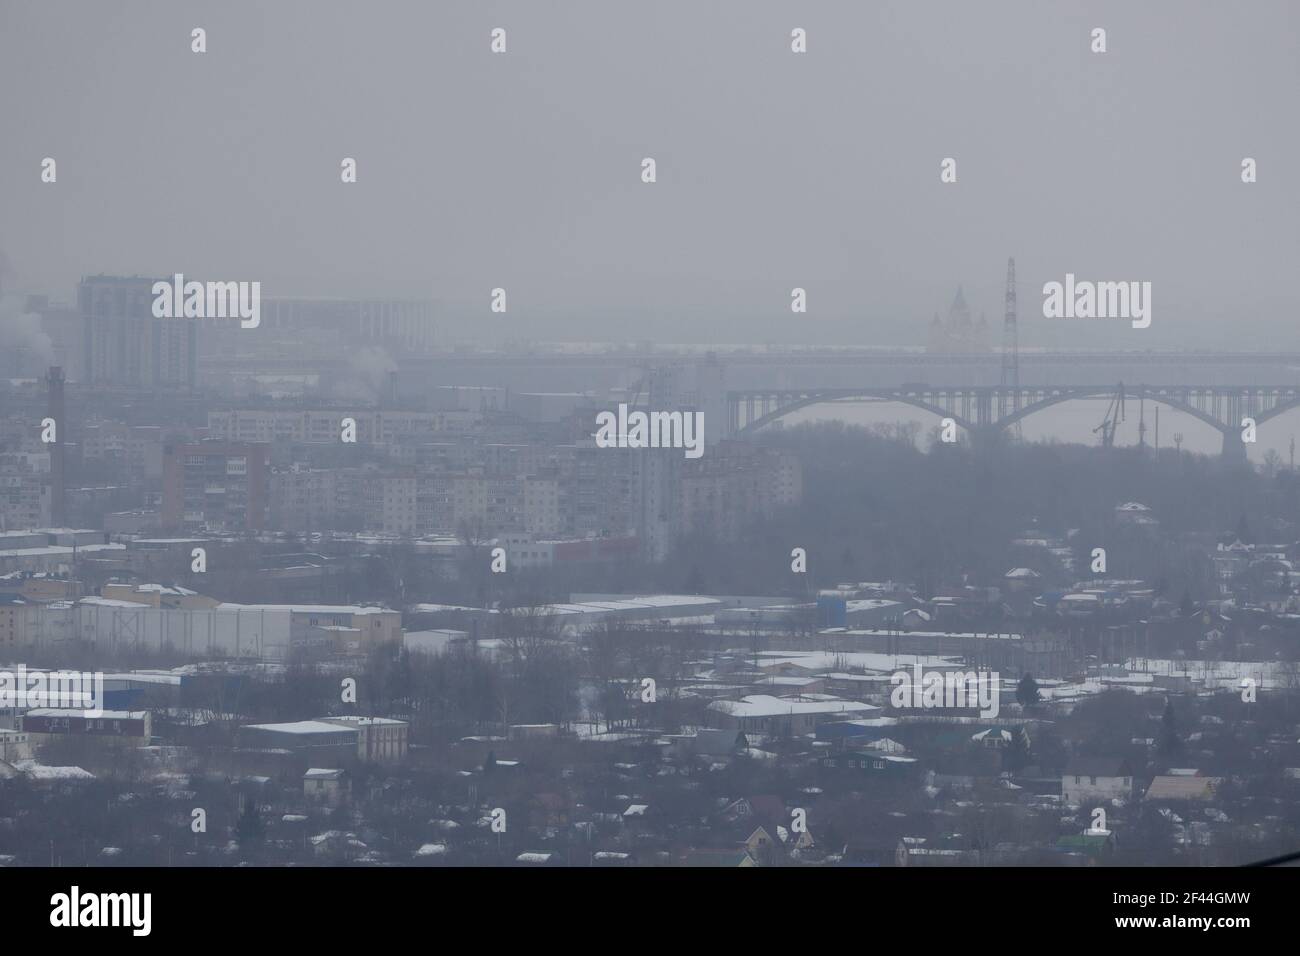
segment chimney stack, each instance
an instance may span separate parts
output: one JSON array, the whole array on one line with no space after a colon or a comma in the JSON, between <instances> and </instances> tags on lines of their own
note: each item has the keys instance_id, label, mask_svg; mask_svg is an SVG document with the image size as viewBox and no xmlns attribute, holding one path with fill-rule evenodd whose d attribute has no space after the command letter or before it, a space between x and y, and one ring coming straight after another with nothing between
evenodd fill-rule
<instances>
[{"instance_id":1,"label":"chimney stack","mask_svg":"<svg viewBox=\"0 0 1300 956\"><path fill-rule=\"evenodd\" d=\"M65 419L64 374L61 367L51 365L47 377L47 414L55 423L55 440L50 448L51 462L51 523L60 529L66 525L65 441L67 433L67 424Z\"/></svg>"}]
</instances>

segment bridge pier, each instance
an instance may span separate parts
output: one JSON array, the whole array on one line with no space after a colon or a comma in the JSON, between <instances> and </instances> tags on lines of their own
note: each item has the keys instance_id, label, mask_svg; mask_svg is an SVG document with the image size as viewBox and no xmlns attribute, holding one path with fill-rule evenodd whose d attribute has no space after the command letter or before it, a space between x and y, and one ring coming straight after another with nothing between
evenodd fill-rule
<instances>
[{"instance_id":1,"label":"bridge pier","mask_svg":"<svg viewBox=\"0 0 1300 956\"><path fill-rule=\"evenodd\" d=\"M1226 464L1248 466L1247 450L1241 436L1241 428L1234 426L1221 429L1223 435L1221 458Z\"/></svg>"},{"instance_id":2,"label":"bridge pier","mask_svg":"<svg viewBox=\"0 0 1300 956\"><path fill-rule=\"evenodd\" d=\"M997 450L1003 443L1005 435L1003 426L992 424L974 427L969 431L970 443L973 451L979 454L988 454Z\"/></svg>"}]
</instances>

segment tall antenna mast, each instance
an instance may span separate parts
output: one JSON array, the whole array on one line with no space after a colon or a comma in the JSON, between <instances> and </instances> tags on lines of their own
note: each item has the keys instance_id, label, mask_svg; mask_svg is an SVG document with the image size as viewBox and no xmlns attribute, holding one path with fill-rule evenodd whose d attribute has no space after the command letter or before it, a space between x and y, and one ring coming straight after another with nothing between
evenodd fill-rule
<instances>
[{"instance_id":1,"label":"tall antenna mast","mask_svg":"<svg viewBox=\"0 0 1300 956\"><path fill-rule=\"evenodd\" d=\"M1004 333L1001 360L1001 385L1004 390L1012 389L1011 396L1004 393L1000 396L999 417L1005 417L1009 411L1013 413L1018 411L1020 401L1019 390L1018 333L1016 289L1015 284L1015 262L1013 257L1008 259L1005 298ZM1014 434L1017 439L1021 437L1020 421L1014 424Z\"/></svg>"}]
</instances>

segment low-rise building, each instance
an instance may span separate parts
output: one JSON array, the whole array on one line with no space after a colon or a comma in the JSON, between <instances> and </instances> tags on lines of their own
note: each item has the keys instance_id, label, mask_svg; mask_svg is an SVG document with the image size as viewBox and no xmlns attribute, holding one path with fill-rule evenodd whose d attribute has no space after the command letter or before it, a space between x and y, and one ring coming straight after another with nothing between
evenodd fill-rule
<instances>
[{"instance_id":1,"label":"low-rise building","mask_svg":"<svg viewBox=\"0 0 1300 956\"><path fill-rule=\"evenodd\" d=\"M1213 800L1221 778L1196 775L1162 775L1154 777L1145 795L1146 801L1161 802L1180 802L1195 801L1201 802Z\"/></svg>"},{"instance_id":2,"label":"low-rise building","mask_svg":"<svg viewBox=\"0 0 1300 956\"><path fill-rule=\"evenodd\" d=\"M357 760L378 763L395 763L405 759L408 747L409 724L405 721L388 718L347 715L292 722L248 725L239 728L239 747L250 750L281 750L309 758L317 765L345 765Z\"/></svg>"},{"instance_id":3,"label":"low-rise building","mask_svg":"<svg viewBox=\"0 0 1300 956\"><path fill-rule=\"evenodd\" d=\"M328 768L309 768L303 776L304 795L309 799L319 801L335 806L345 802L350 796L350 781L345 770Z\"/></svg>"},{"instance_id":4,"label":"low-rise building","mask_svg":"<svg viewBox=\"0 0 1300 956\"><path fill-rule=\"evenodd\" d=\"M850 771L863 774L890 775L904 774L918 767L918 759L899 754L873 750L843 750L823 756L820 764L828 769Z\"/></svg>"},{"instance_id":5,"label":"low-rise building","mask_svg":"<svg viewBox=\"0 0 1300 956\"><path fill-rule=\"evenodd\" d=\"M92 710L40 708L27 711L20 719L20 729L28 735L32 744L37 747L59 738L76 738L93 739L110 745L149 746L152 734L152 717L149 711L103 711L96 716Z\"/></svg>"},{"instance_id":6,"label":"low-rise building","mask_svg":"<svg viewBox=\"0 0 1300 956\"><path fill-rule=\"evenodd\" d=\"M1062 776L1061 786L1063 802L1070 805L1081 805L1091 802L1105 802L1114 799L1130 799L1133 789L1133 773L1127 761L1117 758L1076 757L1069 762Z\"/></svg>"},{"instance_id":7,"label":"low-rise building","mask_svg":"<svg viewBox=\"0 0 1300 956\"><path fill-rule=\"evenodd\" d=\"M343 764L356 758L359 734L356 728L319 720L301 721L241 726L238 732L238 744L244 750L281 750L307 757L315 764Z\"/></svg>"},{"instance_id":8,"label":"low-rise building","mask_svg":"<svg viewBox=\"0 0 1300 956\"><path fill-rule=\"evenodd\" d=\"M135 584L112 581L105 584L101 590L101 596L108 599L132 602L156 608L205 608L214 607L222 602L178 585L167 586L153 583Z\"/></svg>"},{"instance_id":9,"label":"low-rise building","mask_svg":"<svg viewBox=\"0 0 1300 956\"><path fill-rule=\"evenodd\" d=\"M29 735L22 731L7 729L0 729L0 762L11 763L21 760L30 759L32 755Z\"/></svg>"},{"instance_id":10,"label":"low-rise building","mask_svg":"<svg viewBox=\"0 0 1300 956\"><path fill-rule=\"evenodd\" d=\"M247 611L262 611L289 614L291 642L306 643L317 641L337 642L339 634L357 643L361 650L380 643L400 642L402 638L402 618L400 612L385 607L341 605L245 605L222 603L218 609L241 609Z\"/></svg>"},{"instance_id":11,"label":"low-rise building","mask_svg":"<svg viewBox=\"0 0 1300 956\"><path fill-rule=\"evenodd\" d=\"M13 648L26 644L26 609L29 603L19 595L11 593L0 593L0 648Z\"/></svg>"},{"instance_id":12,"label":"low-rise building","mask_svg":"<svg viewBox=\"0 0 1300 956\"><path fill-rule=\"evenodd\" d=\"M379 763L397 763L405 760L408 749L409 725L406 721L390 718L344 715L346 716L321 718L322 722L355 729L357 733L357 756L361 761Z\"/></svg>"},{"instance_id":13,"label":"low-rise building","mask_svg":"<svg viewBox=\"0 0 1300 956\"><path fill-rule=\"evenodd\" d=\"M746 733L760 733L778 736L795 736L814 732L818 724L824 721L866 715L880 708L870 704L833 698L813 699L779 698L767 695L750 695L737 700L717 700L709 705L708 712L712 723L721 728L734 728Z\"/></svg>"}]
</instances>

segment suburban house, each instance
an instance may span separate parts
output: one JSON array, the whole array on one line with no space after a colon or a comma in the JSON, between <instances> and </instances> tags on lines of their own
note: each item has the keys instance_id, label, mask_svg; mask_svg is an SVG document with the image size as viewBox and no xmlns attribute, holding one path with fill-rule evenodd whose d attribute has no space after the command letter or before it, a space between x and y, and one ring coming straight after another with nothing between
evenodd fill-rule
<instances>
[{"instance_id":1,"label":"suburban house","mask_svg":"<svg viewBox=\"0 0 1300 956\"><path fill-rule=\"evenodd\" d=\"M350 794L350 783L344 770L338 769L312 768L307 770L303 777L304 795L309 799L317 800L332 805L337 805L345 801Z\"/></svg>"},{"instance_id":2,"label":"suburban house","mask_svg":"<svg viewBox=\"0 0 1300 956\"><path fill-rule=\"evenodd\" d=\"M1151 509L1140 502L1129 501L1117 506L1113 509L1117 523L1149 527L1157 526L1158 522L1151 513Z\"/></svg>"},{"instance_id":3,"label":"suburban house","mask_svg":"<svg viewBox=\"0 0 1300 956\"><path fill-rule=\"evenodd\" d=\"M1133 789L1133 776L1131 768L1126 760L1117 758L1076 757L1069 762L1062 775L1061 788L1063 802L1072 805L1082 805L1089 802L1103 802L1115 799L1130 799Z\"/></svg>"},{"instance_id":4,"label":"suburban house","mask_svg":"<svg viewBox=\"0 0 1300 956\"><path fill-rule=\"evenodd\" d=\"M876 750L866 751L845 750L824 756L821 760L822 766L834 770L846 770L864 774L901 774L913 769L917 763L916 758Z\"/></svg>"},{"instance_id":5,"label":"suburban house","mask_svg":"<svg viewBox=\"0 0 1300 956\"><path fill-rule=\"evenodd\" d=\"M1156 776L1147 790L1145 799L1149 801L1179 802L1188 801L1208 801L1212 799L1222 778L1180 774Z\"/></svg>"},{"instance_id":6,"label":"suburban house","mask_svg":"<svg viewBox=\"0 0 1300 956\"><path fill-rule=\"evenodd\" d=\"M0 762L11 763L20 760L30 759L32 755L31 743L27 734L19 731L0 728Z\"/></svg>"},{"instance_id":7,"label":"suburban house","mask_svg":"<svg viewBox=\"0 0 1300 956\"><path fill-rule=\"evenodd\" d=\"M778 860L781 845L765 827L760 825L754 829L746 839L742 841L742 847L757 863L771 865Z\"/></svg>"},{"instance_id":8,"label":"suburban house","mask_svg":"<svg viewBox=\"0 0 1300 956\"><path fill-rule=\"evenodd\" d=\"M701 729L692 735L680 735L672 738L674 755L684 757L699 757L717 760L743 755L749 747L749 742L744 734L734 729Z\"/></svg>"}]
</instances>

